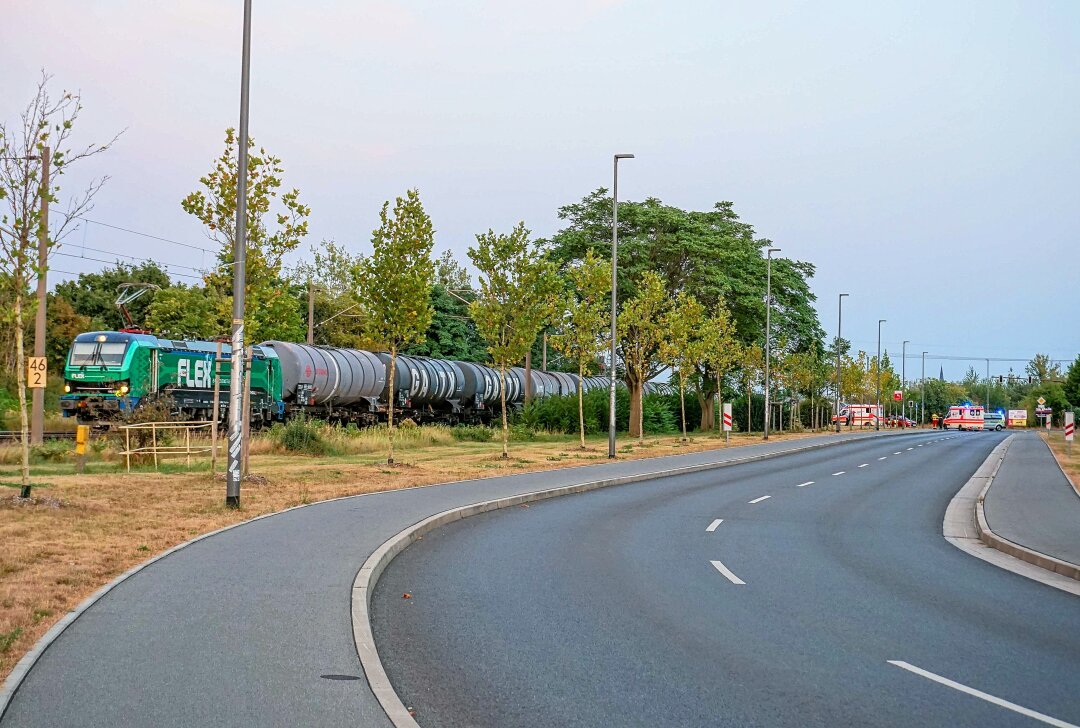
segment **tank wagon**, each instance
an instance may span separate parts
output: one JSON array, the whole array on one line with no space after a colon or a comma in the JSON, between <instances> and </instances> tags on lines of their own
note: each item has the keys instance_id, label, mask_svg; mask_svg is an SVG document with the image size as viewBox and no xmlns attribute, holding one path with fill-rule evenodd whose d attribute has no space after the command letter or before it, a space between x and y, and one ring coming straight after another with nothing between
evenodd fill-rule
<instances>
[{"instance_id":1,"label":"tank wagon","mask_svg":"<svg viewBox=\"0 0 1080 728\"><path fill-rule=\"evenodd\" d=\"M410 418L419 423L487 423L501 410L499 371L480 363L398 355L394 375L394 403L390 403L390 354L268 340L252 347L250 396L252 424L258 426L303 415L337 422L370 425L386 420L391 405L397 418ZM123 332L92 332L77 335L64 368L65 393L61 398L62 415L105 430L120 422L133 411L155 401L168 401L176 419L210 420L214 418L214 361L219 344L215 342L166 339L147 334ZM532 370L532 392L535 397L576 394L578 377L572 374ZM227 418L231 347L222 342L218 381L220 393L216 419ZM526 371L514 367L506 372L505 389L507 407L520 407L524 402ZM602 377L585 377L583 389L606 388L609 381Z\"/></svg>"}]
</instances>

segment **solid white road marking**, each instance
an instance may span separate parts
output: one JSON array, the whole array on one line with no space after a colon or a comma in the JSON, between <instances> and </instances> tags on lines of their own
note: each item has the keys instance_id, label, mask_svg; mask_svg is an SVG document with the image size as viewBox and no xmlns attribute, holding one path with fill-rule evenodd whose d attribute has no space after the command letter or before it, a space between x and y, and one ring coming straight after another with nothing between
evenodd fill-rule
<instances>
[{"instance_id":1,"label":"solid white road marking","mask_svg":"<svg viewBox=\"0 0 1080 728\"><path fill-rule=\"evenodd\" d=\"M887 459L887 456L883 456L878 458L879 461Z\"/></svg>"},{"instance_id":2,"label":"solid white road marking","mask_svg":"<svg viewBox=\"0 0 1080 728\"><path fill-rule=\"evenodd\" d=\"M723 521L723 519L716 519L707 527L706 532L713 532Z\"/></svg>"},{"instance_id":3,"label":"solid white road marking","mask_svg":"<svg viewBox=\"0 0 1080 728\"><path fill-rule=\"evenodd\" d=\"M836 476L843 475L846 471L841 471L837 472L832 474L834 476Z\"/></svg>"},{"instance_id":4,"label":"solid white road marking","mask_svg":"<svg viewBox=\"0 0 1080 728\"><path fill-rule=\"evenodd\" d=\"M969 687L917 667L903 661L889 660L888 663L964 693L977 697L991 703L1053 726L1060 728L1079 728L1073 724L1057 719Z\"/></svg>"},{"instance_id":5,"label":"solid white road marking","mask_svg":"<svg viewBox=\"0 0 1080 728\"><path fill-rule=\"evenodd\" d=\"M755 504L765 500L771 498L771 495L766 495L749 501L749 504Z\"/></svg>"},{"instance_id":6,"label":"solid white road marking","mask_svg":"<svg viewBox=\"0 0 1080 728\"><path fill-rule=\"evenodd\" d=\"M745 585L744 581L740 579L733 573L721 562L717 560L714 560L710 562L717 570L734 584L739 585Z\"/></svg>"},{"instance_id":7,"label":"solid white road marking","mask_svg":"<svg viewBox=\"0 0 1080 728\"><path fill-rule=\"evenodd\" d=\"M860 465L859 464L858 468L863 468L868 466L870 464L866 463L865 463Z\"/></svg>"},{"instance_id":8,"label":"solid white road marking","mask_svg":"<svg viewBox=\"0 0 1080 728\"><path fill-rule=\"evenodd\" d=\"M805 487L814 484L814 481L809 481L799 484L797 484L796 487Z\"/></svg>"}]
</instances>

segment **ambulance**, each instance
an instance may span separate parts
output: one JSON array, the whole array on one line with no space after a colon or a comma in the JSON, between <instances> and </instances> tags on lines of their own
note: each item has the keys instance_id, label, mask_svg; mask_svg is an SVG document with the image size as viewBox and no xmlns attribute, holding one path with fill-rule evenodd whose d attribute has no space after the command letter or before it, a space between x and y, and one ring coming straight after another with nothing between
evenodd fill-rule
<instances>
[{"instance_id":1,"label":"ambulance","mask_svg":"<svg viewBox=\"0 0 1080 728\"><path fill-rule=\"evenodd\" d=\"M944 429L972 430L984 430L984 408L980 405L961 404L950 406L948 413L944 419Z\"/></svg>"},{"instance_id":2,"label":"ambulance","mask_svg":"<svg viewBox=\"0 0 1080 728\"><path fill-rule=\"evenodd\" d=\"M874 426L876 419L881 419L883 408L880 406L869 404L843 404L840 410L839 421L841 425L854 426ZM832 421L835 426L837 420L837 416L833 414Z\"/></svg>"}]
</instances>

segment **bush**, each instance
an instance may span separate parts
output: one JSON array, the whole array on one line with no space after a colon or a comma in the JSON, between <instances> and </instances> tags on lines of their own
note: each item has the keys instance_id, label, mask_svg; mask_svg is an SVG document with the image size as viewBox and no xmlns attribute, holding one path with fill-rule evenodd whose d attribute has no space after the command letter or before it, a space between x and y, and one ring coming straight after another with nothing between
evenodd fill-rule
<instances>
[{"instance_id":1,"label":"bush","mask_svg":"<svg viewBox=\"0 0 1080 728\"><path fill-rule=\"evenodd\" d=\"M534 400L515 417L515 423L534 431L542 430L552 433L577 433L579 428L578 401L576 395L556 396ZM643 421L646 432L657 434L673 433L678 429L678 396L648 394L643 397ZM582 404L586 434L599 434L607 431L609 419L609 389L595 389L585 393ZM627 431L629 419L629 392L621 387L616 392L616 426L621 431ZM689 419L691 411L688 397L688 423L697 423Z\"/></svg>"},{"instance_id":2,"label":"bush","mask_svg":"<svg viewBox=\"0 0 1080 728\"><path fill-rule=\"evenodd\" d=\"M73 441L61 440L46 440L40 445L31 446L31 456L35 461L42 462L61 462L67 459L69 455L73 452Z\"/></svg>"},{"instance_id":3,"label":"bush","mask_svg":"<svg viewBox=\"0 0 1080 728\"><path fill-rule=\"evenodd\" d=\"M484 442L488 442L493 439L495 432L492 428L480 425L458 425L450 429L455 440L461 441Z\"/></svg>"},{"instance_id":4,"label":"bush","mask_svg":"<svg viewBox=\"0 0 1080 728\"><path fill-rule=\"evenodd\" d=\"M276 438L281 447L287 451L316 456L324 456L336 454L335 449L326 439L323 435L324 424L315 420L308 420L304 418L295 418L279 428L276 424L271 430L271 436Z\"/></svg>"}]
</instances>

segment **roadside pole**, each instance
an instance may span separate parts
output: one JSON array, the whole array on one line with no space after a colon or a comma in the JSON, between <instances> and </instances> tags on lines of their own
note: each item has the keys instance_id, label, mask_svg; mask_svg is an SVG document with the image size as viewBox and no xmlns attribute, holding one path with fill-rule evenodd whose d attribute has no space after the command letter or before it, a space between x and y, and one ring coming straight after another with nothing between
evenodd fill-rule
<instances>
[{"instance_id":1,"label":"roadside pole","mask_svg":"<svg viewBox=\"0 0 1080 728\"><path fill-rule=\"evenodd\" d=\"M35 319L34 346L34 357L44 361L45 355L47 320L46 314L47 296L47 274L49 199L49 176L51 161L51 148L45 145L41 153L41 166L40 216L38 236L37 297L37 309ZM32 393L31 418L31 444L39 445L43 443L44 421L44 388L33 388Z\"/></svg>"},{"instance_id":2,"label":"roadside pole","mask_svg":"<svg viewBox=\"0 0 1080 728\"><path fill-rule=\"evenodd\" d=\"M1074 412L1070 411L1066 411L1064 414L1064 435L1067 446L1067 451L1071 456L1072 448L1072 442L1074 438Z\"/></svg>"},{"instance_id":3,"label":"roadside pole","mask_svg":"<svg viewBox=\"0 0 1080 728\"><path fill-rule=\"evenodd\" d=\"M732 427L732 403L728 403L723 403L722 407L723 429L725 436L725 446L730 446L730 434Z\"/></svg>"}]
</instances>

